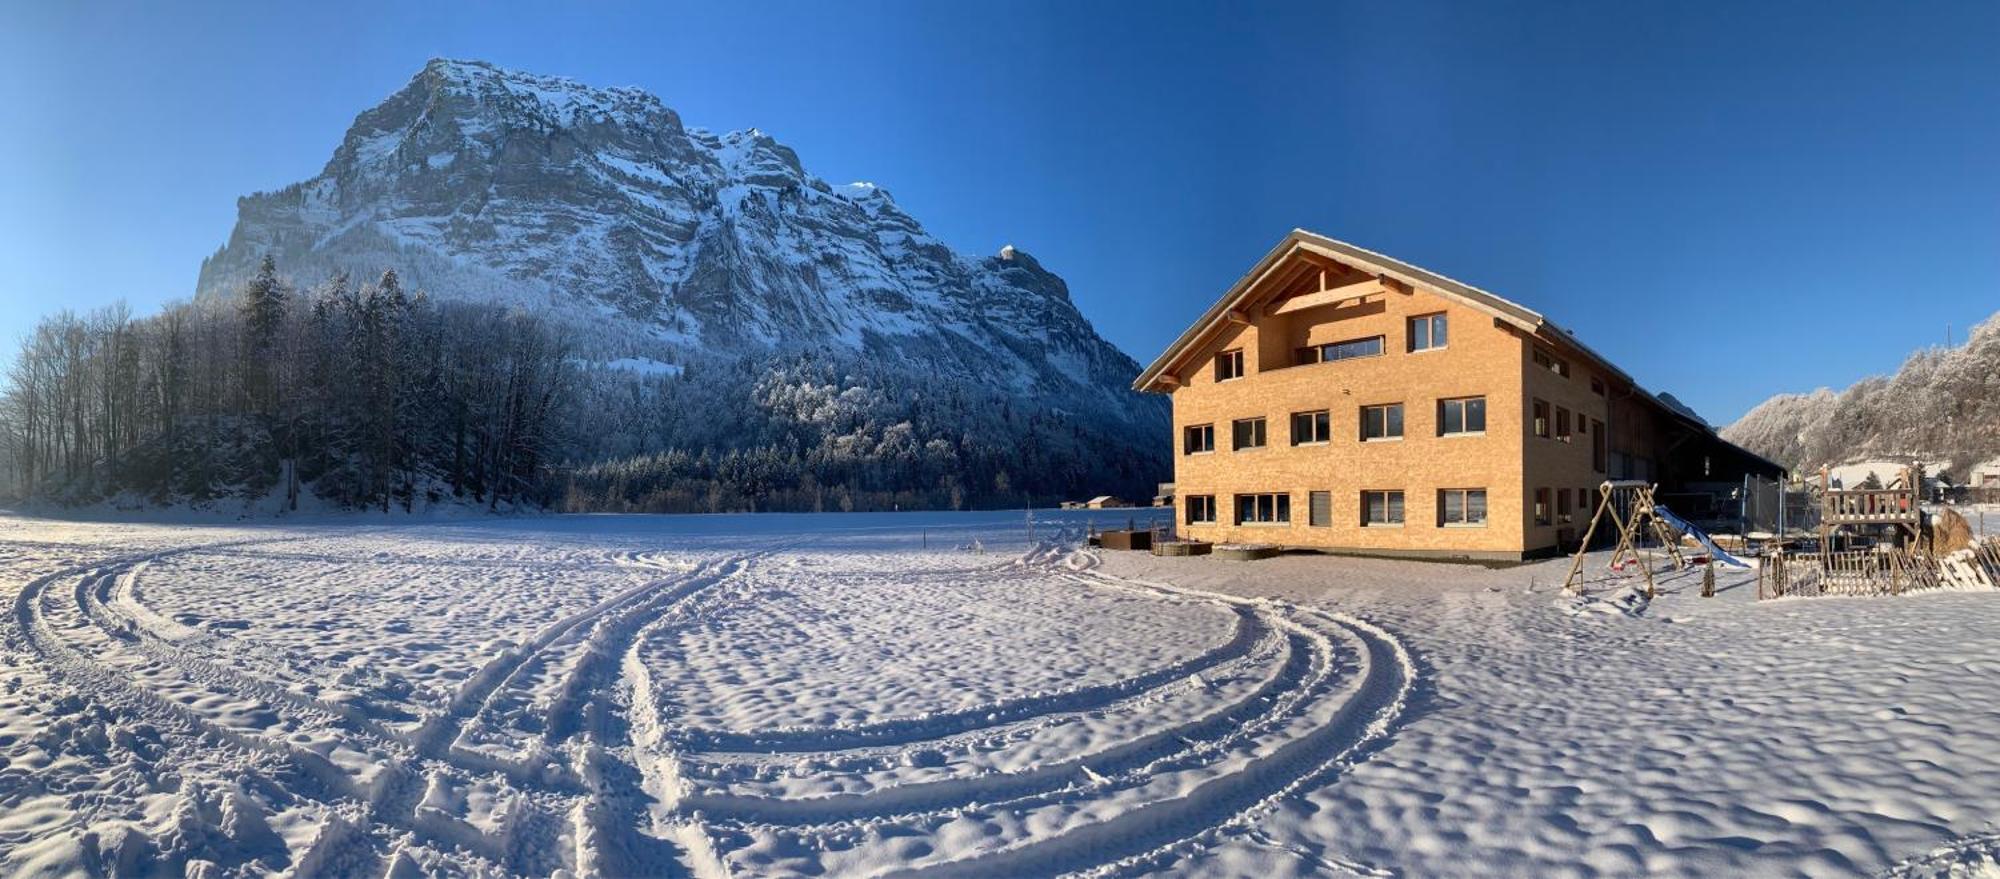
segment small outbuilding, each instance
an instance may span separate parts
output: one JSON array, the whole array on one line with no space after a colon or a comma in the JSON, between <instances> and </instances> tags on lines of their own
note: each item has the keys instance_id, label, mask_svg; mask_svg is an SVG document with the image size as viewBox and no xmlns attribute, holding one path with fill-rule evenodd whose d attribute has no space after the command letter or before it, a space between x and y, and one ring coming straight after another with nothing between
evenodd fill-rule
<instances>
[{"instance_id":1,"label":"small outbuilding","mask_svg":"<svg viewBox=\"0 0 2000 879\"><path fill-rule=\"evenodd\" d=\"M1086 502L1085 506L1089 509L1103 509L1126 508L1133 506L1129 502L1112 495L1104 495L1095 497Z\"/></svg>"}]
</instances>

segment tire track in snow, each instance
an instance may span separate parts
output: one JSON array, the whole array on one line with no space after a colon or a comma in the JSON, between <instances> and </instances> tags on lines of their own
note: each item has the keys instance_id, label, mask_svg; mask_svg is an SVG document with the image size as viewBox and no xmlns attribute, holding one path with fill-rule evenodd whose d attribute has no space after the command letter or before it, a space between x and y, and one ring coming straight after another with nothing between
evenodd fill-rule
<instances>
[{"instance_id":1,"label":"tire track in snow","mask_svg":"<svg viewBox=\"0 0 2000 879\"><path fill-rule=\"evenodd\" d=\"M1292 606L1116 578L1097 572L1095 555L1069 553L1056 540L1025 555L1022 564L1059 573L1087 586L1140 592L1159 598L1215 602L1283 633L1288 649L1282 670L1254 693L1150 743L1145 736L1102 754L1044 764L1020 773L912 783L865 793L792 799L692 792L679 805L737 830L784 826L845 837L877 827L884 837L921 834L962 814L1007 815L1019 826L1033 826L1039 809L1063 827L1047 836L1031 830L1020 841L963 858L907 870L906 874L951 876L1050 875L1069 872L1128 874L1158 868L1253 827L1257 819L1300 792L1330 782L1389 735L1414 682L1415 666L1396 637L1364 620ZM924 723L915 721L876 742L823 735L816 750L808 731L786 731L775 749L770 734L748 734L726 742L791 753L842 751L842 745L923 743ZM1007 720L1018 723L1034 719L1036 711L1020 711Z\"/></svg>"},{"instance_id":2,"label":"tire track in snow","mask_svg":"<svg viewBox=\"0 0 2000 879\"><path fill-rule=\"evenodd\" d=\"M113 596L130 598L132 573L146 564L179 555L272 542L255 540L200 545L129 555L66 568L31 581L16 595L15 618L29 646L57 676L68 680L79 694L106 704L119 715L158 721L189 736L217 740L250 753L275 758L288 768L287 793L330 806L357 805L361 813L330 811L321 838L308 844L295 868L372 859L410 836L445 852L464 847L515 872L538 872L516 861L511 840L540 822L533 813L515 821L497 838L420 807L431 771L441 767L474 774L493 770L489 763L447 751L428 757L417 752L415 741L354 713L198 656L145 627L142 619L159 616L138 605L117 606ZM232 726L194 707L206 701L256 699L282 729ZM568 630L686 578L666 578L643 585L551 629ZM525 797L535 794L577 811L578 793L505 773ZM309 732L322 737L338 732L323 749L347 756L340 762L292 740ZM340 764L377 770L358 779ZM189 697L190 688L204 692L207 697ZM527 799L516 799L517 807L531 808ZM66 593L70 601L51 601Z\"/></svg>"},{"instance_id":3,"label":"tire track in snow","mask_svg":"<svg viewBox=\"0 0 2000 879\"><path fill-rule=\"evenodd\" d=\"M577 718L580 727L550 726L565 738L581 732L576 771L592 795L573 812L573 849L569 861L578 872L611 875L673 875L715 879L728 875L700 823L677 813L683 786L677 753L680 749L659 719L650 676L635 655L643 633L675 622L692 597L745 574L758 559L789 549L790 543L710 562L699 575L629 610L611 617L591 633L586 661L577 669L582 705L562 716Z\"/></svg>"},{"instance_id":4,"label":"tire track in snow","mask_svg":"<svg viewBox=\"0 0 2000 879\"><path fill-rule=\"evenodd\" d=\"M1023 721L1054 713L1090 711L1175 683L1245 655L1270 626L1249 609L1233 608L1237 615L1230 640L1190 658L1140 675L1114 682L987 704L947 713L852 727L784 728L747 733L705 728L688 728L689 745L703 751L735 751L777 753L809 753L918 743Z\"/></svg>"},{"instance_id":5,"label":"tire track in snow","mask_svg":"<svg viewBox=\"0 0 2000 879\"><path fill-rule=\"evenodd\" d=\"M61 569L31 580L15 596L14 619L27 645L53 676L71 683L77 695L103 705L118 717L154 723L190 739L215 741L237 750L278 760L286 777L282 786L288 794L330 805L345 800L361 802L363 809L373 811L375 806L340 768L319 754L219 723L196 709L133 682L130 672L122 672L84 655L71 639L95 634L96 647L110 646L105 642L122 640L117 633L99 629L86 610L87 594L106 578L135 565L222 546L241 546L270 541L251 540L199 545L139 553ZM66 583L70 602L50 606L51 587ZM346 824L337 814L328 813L329 827ZM318 860L310 857L323 847L316 842L301 860Z\"/></svg>"}]
</instances>

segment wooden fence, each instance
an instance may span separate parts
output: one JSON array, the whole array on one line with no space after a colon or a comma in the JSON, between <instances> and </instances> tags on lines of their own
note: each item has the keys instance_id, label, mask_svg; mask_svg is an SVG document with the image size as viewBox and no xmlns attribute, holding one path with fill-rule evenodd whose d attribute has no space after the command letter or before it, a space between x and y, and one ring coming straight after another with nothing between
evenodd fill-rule
<instances>
[{"instance_id":1,"label":"wooden fence","mask_svg":"<svg viewBox=\"0 0 2000 879\"><path fill-rule=\"evenodd\" d=\"M1789 554L1776 552L1759 555L1758 595L1760 599L1794 596L1847 595L1897 595L1911 591L1945 588L1978 589L2000 588L2000 538L1986 538L1970 548L1941 557L1920 550L1886 549Z\"/></svg>"}]
</instances>

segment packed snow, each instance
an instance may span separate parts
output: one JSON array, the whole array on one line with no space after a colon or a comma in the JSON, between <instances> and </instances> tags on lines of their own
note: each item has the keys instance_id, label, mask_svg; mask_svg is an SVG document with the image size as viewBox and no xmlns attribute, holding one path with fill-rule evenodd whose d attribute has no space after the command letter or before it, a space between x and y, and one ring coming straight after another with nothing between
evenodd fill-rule
<instances>
[{"instance_id":1,"label":"packed snow","mask_svg":"<svg viewBox=\"0 0 2000 879\"><path fill-rule=\"evenodd\" d=\"M1100 551L1082 546L1083 523L1120 524L1149 510L1094 514L872 514L509 518L411 523L354 518L268 524L66 522L0 517L0 575L11 598L0 677L0 873L200 875L1239 875L1977 875L2000 868L1991 816L2000 804L2000 594L1973 592L1756 602L1753 572L1720 572L1718 597L1701 599L1696 572L1665 572L1652 600L1594 560L1586 595L1558 594L1566 560L1498 567L1299 555L1249 562Z\"/></svg>"}]
</instances>

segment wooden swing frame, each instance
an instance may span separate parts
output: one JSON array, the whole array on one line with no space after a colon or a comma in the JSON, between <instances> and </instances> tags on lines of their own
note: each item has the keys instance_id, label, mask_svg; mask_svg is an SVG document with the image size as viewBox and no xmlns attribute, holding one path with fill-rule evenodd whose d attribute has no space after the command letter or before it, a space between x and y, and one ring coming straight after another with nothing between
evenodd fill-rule
<instances>
[{"instance_id":1,"label":"wooden swing frame","mask_svg":"<svg viewBox=\"0 0 2000 879\"><path fill-rule=\"evenodd\" d=\"M1644 527L1665 548L1676 569L1686 567L1686 561L1680 551L1678 538L1655 511L1654 484L1639 480L1607 481L1599 485L1599 502L1577 551L1563 586L1564 592L1576 592L1586 555L1599 525L1607 519L1618 529L1618 543L1608 566L1614 570L1627 559L1638 562L1646 583L1647 598L1656 597L1657 592L1648 554L1642 554L1638 544L1639 528ZM1629 513L1620 509L1629 506Z\"/></svg>"}]
</instances>

